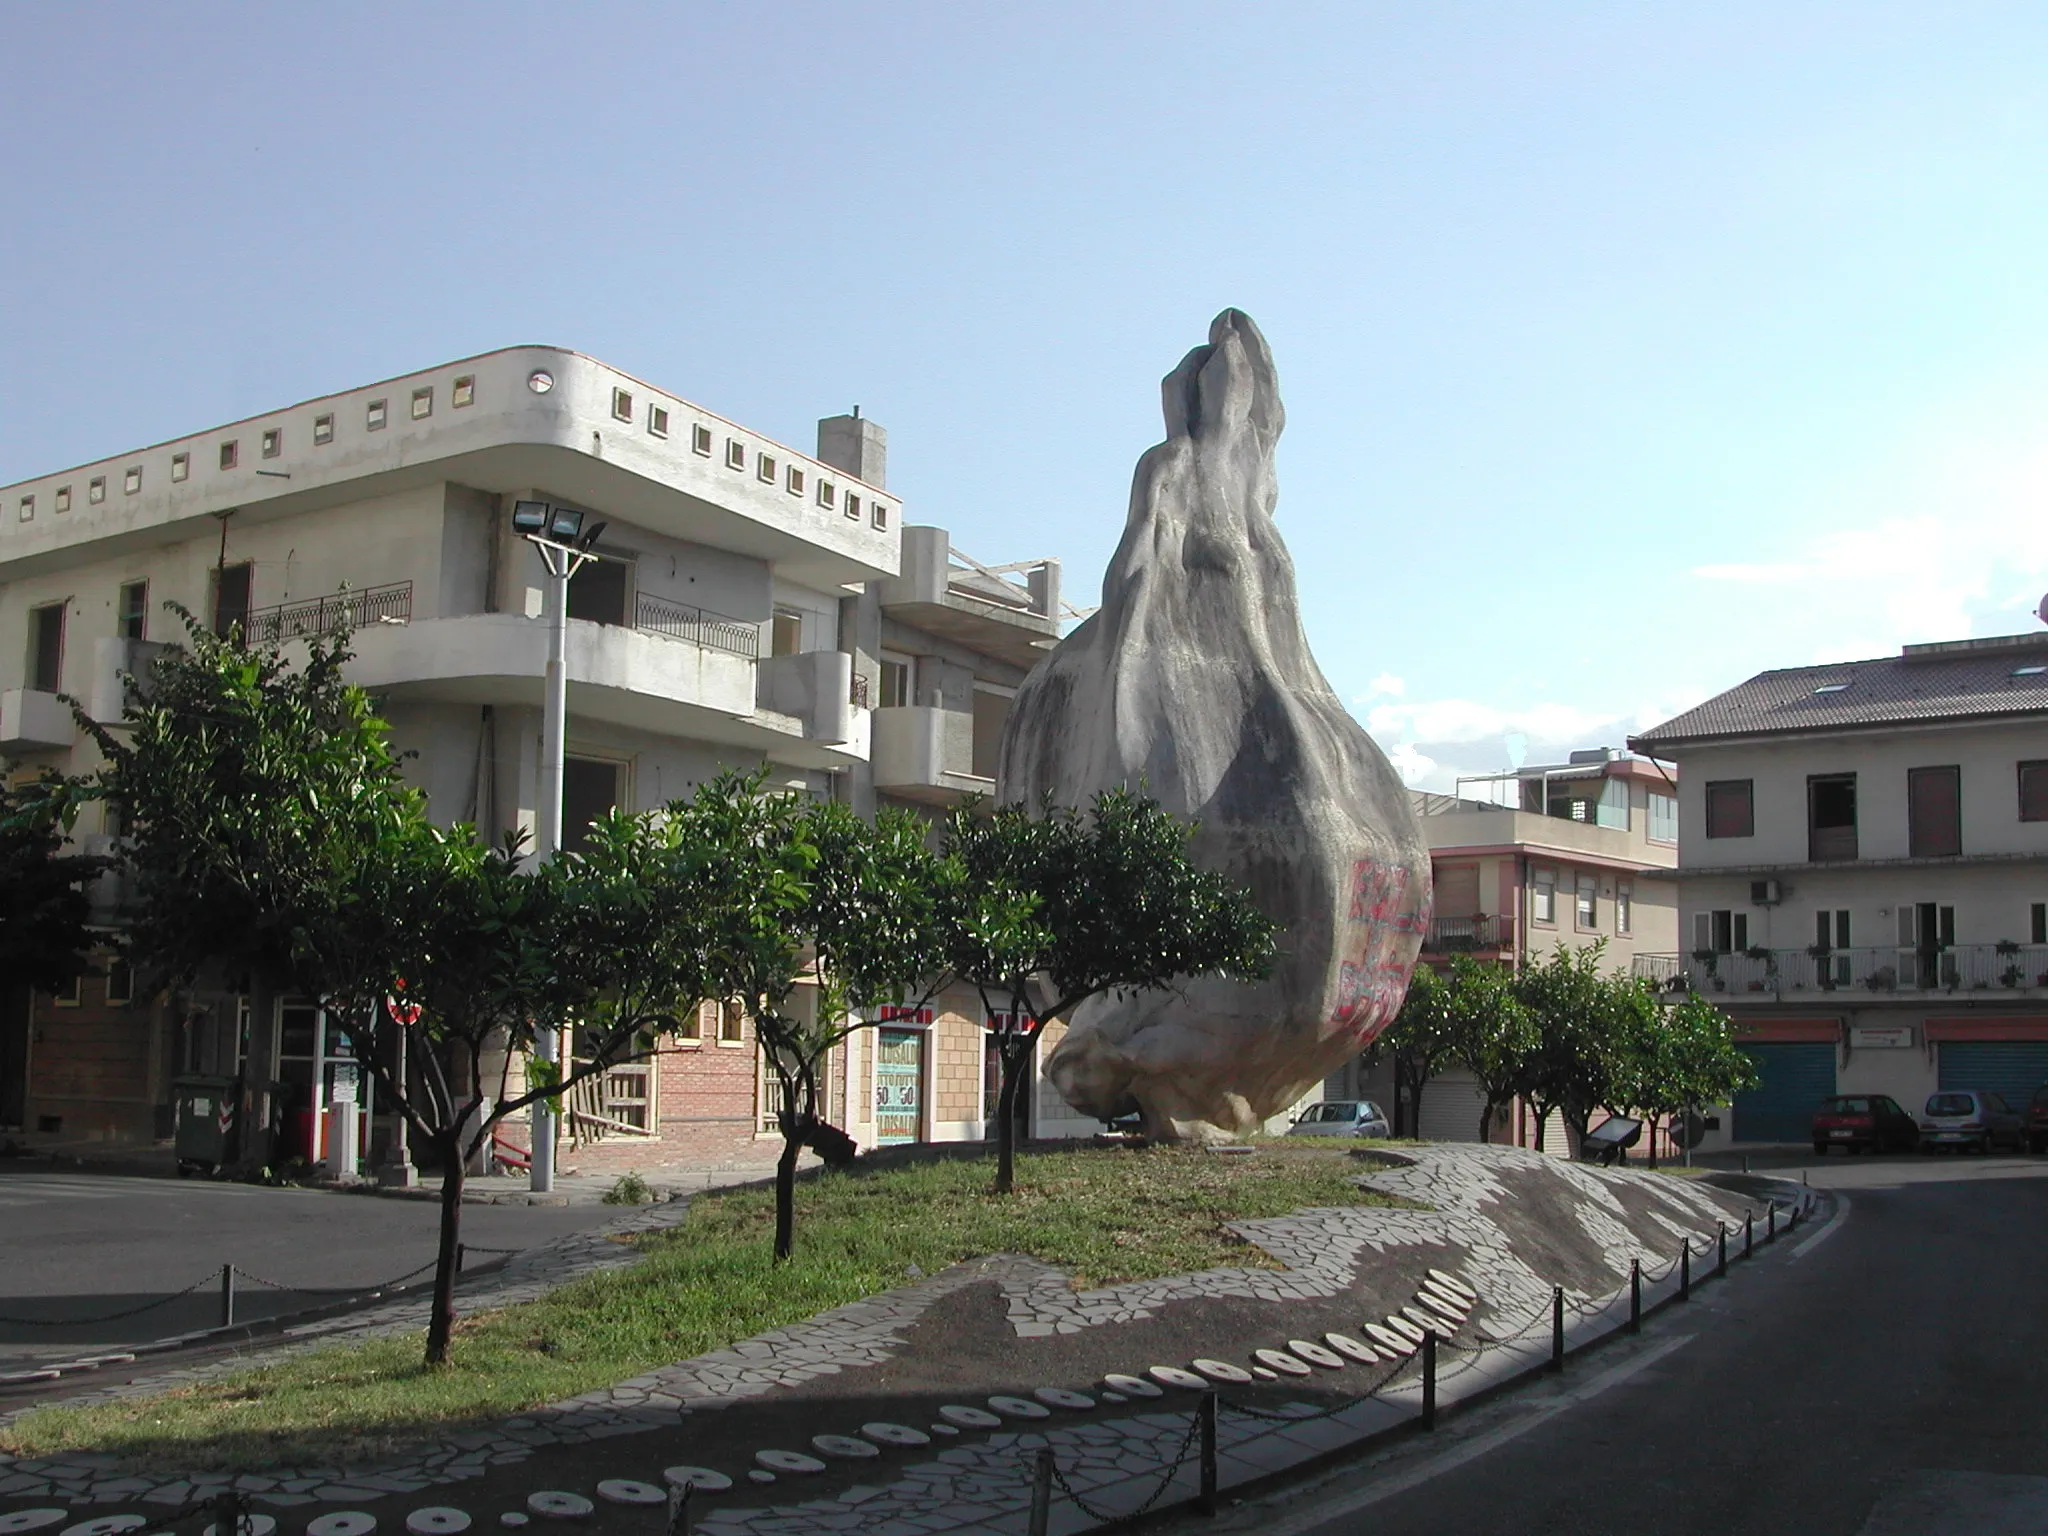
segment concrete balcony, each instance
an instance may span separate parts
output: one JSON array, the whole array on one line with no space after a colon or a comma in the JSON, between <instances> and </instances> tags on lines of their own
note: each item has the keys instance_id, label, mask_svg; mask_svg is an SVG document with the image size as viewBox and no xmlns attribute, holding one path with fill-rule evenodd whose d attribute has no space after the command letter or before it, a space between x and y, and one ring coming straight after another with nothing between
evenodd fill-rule
<instances>
[{"instance_id":1,"label":"concrete balcony","mask_svg":"<svg viewBox=\"0 0 2048 1536\"><path fill-rule=\"evenodd\" d=\"M788 712L757 700L756 660L726 645L722 633L693 638L572 619L566 636L567 686L569 715L643 731L756 750L779 762L808 767L835 767L865 756L865 731L856 728L840 740L829 740L832 722ZM392 700L542 706L548 644L546 623L512 614L478 614L362 628L353 635L352 679Z\"/></svg>"},{"instance_id":2,"label":"concrete balcony","mask_svg":"<svg viewBox=\"0 0 2048 1536\"><path fill-rule=\"evenodd\" d=\"M756 666L756 696L759 706L799 721L804 738L833 746L845 746L857 737L857 712L853 701L854 681L850 653L824 650L762 659Z\"/></svg>"},{"instance_id":3,"label":"concrete balcony","mask_svg":"<svg viewBox=\"0 0 2048 1536\"><path fill-rule=\"evenodd\" d=\"M873 775L876 791L935 805L950 805L976 794L994 794L994 780L972 774L973 726L972 716L931 706L904 706L879 709L873 712Z\"/></svg>"},{"instance_id":4,"label":"concrete balcony","mask_svg":"<svg viewBox=\"0 0 2048 1536\"><path fill-rule=\"evenodd\" d=\"M1515 946L1515 918L1511 915L1477 915L1463 918L1441 917L1434 918L1424 939L1421 953L1431 956L1470 955L1478 957L1494 958L1513 953Z\"/></svg>"},{"instance_id":5,"label":"concrete balcony","mask_svg":"<svg viewBox=\"0 0 2048 1536\"><path fill-rule=\"evenodd\" d=\"M2048 945L1956 944L1930 950L1892 946L1864 946L1817 951L1809 949L1754 949L1715 955L1646 954L1634 957L1634 974L1668 991L1690 990L1723 1005L1829 1000L1862 1003L1937 995L1967 995L1985 998L2020 995L2036 998L2048 992Z\"/></svg>"},{"instance_id":6,"label":"concrete balcony","mask_svg":"<svg viewBox=\"0 0 2048 1536\"><path fill-rule=\"evenodd\" d=\"M1060 563L1050 559L995 567L983 566L952 548L947 529L910 525L903 530L900 573L879 583L879 598L884 614L930 634L949 639L1029 670L1057 643L1060 637Z\"/></svg>"},{"instance_id":7,"label":"concrete balcony","mask_svg":"<svg viewBox=\"0 0 2048 1536\"><path fill-rule=\"evenodd\" d=\"M76 742L79 732L70 708L57 694L31 689L0 690L0 752L13 752L69 749Z\"/></svg>"}]
</instances>

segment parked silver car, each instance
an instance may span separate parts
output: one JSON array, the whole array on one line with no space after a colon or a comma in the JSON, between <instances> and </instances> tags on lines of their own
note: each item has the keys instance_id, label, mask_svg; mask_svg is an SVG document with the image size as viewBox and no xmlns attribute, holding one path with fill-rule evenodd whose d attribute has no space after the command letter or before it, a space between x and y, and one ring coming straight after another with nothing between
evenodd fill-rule
<instances>
[{"instance_id":1,"label":"parked silver car","mask_svg":"<svg viewBox=\"0 0 2048 1536\"><path fill-rule=\"evenodd\" d=\"M1969 1147L1986 1154L1999 1144L2023 1151L2027 1139L2023 1114L2010 1108L1998 1093L1985 1090L1943 1090L1928 1097L1920 1122L1922 1152L1932 1152L1936 1146Z\"/></svg>"},{"instance_id":2,"label":"parked silver car","mask_svg":"<svg viewBox=\"0 0 2048 1536\"><path fill-rule=\"evenodd\" d=\"M1297 1136L1332 1136L1385 1137L1391 1135L1390 1124L1378 1105L1371 1101L1349 1101L1331 1100L1307 1106L1291 1125L1287 1134Z\"/></svg>"}]
</instances>

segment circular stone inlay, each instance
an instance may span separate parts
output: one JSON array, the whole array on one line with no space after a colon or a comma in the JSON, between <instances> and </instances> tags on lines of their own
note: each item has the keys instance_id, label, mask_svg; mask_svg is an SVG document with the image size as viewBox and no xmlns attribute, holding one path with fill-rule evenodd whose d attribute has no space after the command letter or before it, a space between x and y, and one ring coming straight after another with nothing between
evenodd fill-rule
<instances>
[{"instance_id":1,"label":"circular stone inlay","mask_svg":"<svg viewBox=\"0 0 2048 1536\"><path fill-rule=\"evenodd\" d=\"M1435 1296L1424 1292L1417 1300L1422 1310L1437 1317L1454 1329L1466 1321L1467 1314Z\"/></svg>"},{"instance_id":2,"label":"circular stone inlay","mask_svg":"<svg viewBox=\"0 0 2048 1536\"><path fill-rule=\"evenodd\" d=\"M1401 1316L1426 1333L1433 1331L1442 1334L1448 1331L1447 1320L1433 1315L1419 1307L1411 1305L1401 1309Z\"/></svg>"},{"instance_id":3,"label":"circular stone inlay","mask_svg":"<svg viewBox=\"0 0 2048 1536\"><path fill-rule=\"evenodd\" d=\"M1040 1387L1033 1390L1033 1396L1042 1402L1056 1408L1078 1411L1092 1410L1096 1405L1094 1399L1083 1393L1056 1387Z\"/></svg>"},{"instance_id":4,"label":"circular stone inlay","mask_svg":"<svg viewBox=\"0 0 2048 1536\"><path fill-rule=\"evenodd\" d=\"M0 1536L17 1536L21 1533L40 1529L64 1521L68 1516L68 1511L60 1508L34 1508L14 1511L0 1516Z\"/></svg>"},{"instance_id":5,"label":"circular stone inlay","mask_svg":"<svg viewBox=\"0 0 2048 1536\"><path fill-rule=\"evenodd\" d=\"M416 1536L454 1536L468 1529L472 1518L463 1510L446 1506L428 1506L413 1511L406 1516L406 1528Z\"/></svg>"},{"instance_id":6,"label":"circular stone inlay","mask_svg":"<svg viewBox=\"0 0 2048 1536\"><path fill-rule=\"evenodd\" d=\"M825 1470L827 1464L820 1459L804 1453L775 1449L764 1449L755 1453L755 1460L764 1468L774 1473L815 1474Z\"/></svg>"},{"instance_id":7,"label":"circular stone inlay","mask_svg":"<svg viewBox=\"0 0 2048 1536\"><path fill-rule=\"evenodd\" d=\"M617 1478L603 1480L597 1483L595 1491L600 1500L621 1505L647 1505L666 1504L667 1490L643 1481Z\"/></svg>"},{"instance_id":8,"label":"circular stone inlay","mask_svg":"<svg viewBox=\"0 0 2048 1536\"><path fill-rule=\"evenodd\" d=\"M241 1516L236 1523L234 1536L274 1536L277 1526L276 1518L266 1514L249 1513ZM208 1524L204 1529L203 1536L219 1536L220 1528L219 1524Z\"/></svg>"},{"instance_id":9,"label":"circular stone inlay","mask_svg":"<svg viewBox=\"0 0 2048 1536\"><path fill-rule=\"evenodd\" d=\"M1051 1417L1051 1409L1035 1400L1012 1395L995 1395L986 1399L990 1408L1005 1417L1031 1419L1042 1419Z\"/></svg>"},{"instance_id":10,"label":"circular stone inlay","mask_svg":"<svg viewBox=\"0 0 2048 1536\"><path fill-rule=\"evenodd\" d=\"M1250 1372L1231 1362L1208 1358L1200 1358L1192 1362L1194 1370L1214 1381L1241 1384L1253 1380Z\"/></svg>"},{"instance_id":11,"label":"circular stone inlay","mask_svg":"<svg viewBox=\"0 0 2048 1536\"><path fill-rule=\"evenodd\" d=\"M1377 1363L1378 1353L1371 1346L1344 1334L1331 1332L1325 1334L1324 1339L1330 1348L1358 1363L1367 1364Z\"/></svg>"},{"instance_id":12,"label":"circular stone inlay","mask_svg":"<svg viewBox=\"0 0 2048 1536\"><path fill-rule=\"evenodd\" d=\"M1472 1309L1473 1303L1462 1296L1435 1282L1429 1282L1419 1288L1418 1296L1422 1299L1465 1313Z\"/></svg>"},{"instance_id":13,"label":"circular stone inlay","mask_svg":"<svg viewBox=\"0 0 2048 1536\"><path fill-rule=\"evenodd\" d=\"M309 1522L305 1536L367 1536L376 1529L378 1522L377 1515L362 1511L341 1511L320 1516ZM521 1515L519 1523L524 1523L525 1517Z\"/></svg>"},{"instance_id":14,"label":"circular stone inlay","mask_svg":"<svg viewBox=\"0 0 2048 1536\"><path fill-rule=\"evenodd\" d=\"M827 1433L813 1436L811 1442L814 1449L826 1456L844 1459L869 1459L880 1455L878 1447L869 1440L843 1435Z\"/></svg>"},{"instance_id":15,"label":"circular stone inlay","mask_svg":"<svg viewBox=\"0 0 2048 1536\"><path fill-rule=\"evenodd\" d=\"M760 1484L774 1484L777 1480L775 1474L758 1467L749 1470L748 1475L750 1481Z\"/></svg>"},{"instance_id":16,"label":"circular stone inlay","mask_svg":"<svg viewBox=\"0 0 2048 1536\"><path fill-rule=\"evenodd\" d=\"M1208 1382L1198 1374L1178 1367L1165 1365L1155 1365L1148 1368L1147 1374L1156 1382L1164 1386L1192 1390L1206 1390Z\"/></svg>"},{"instance_id":17,"label":"circular stone inlay","mask_svg":"<svg viewBox=\"0 0 2048 1536\"><path fill-rule=\"evenodd\" d=\"M1112 1373L1104 1376L1103 1381L1106 1387L1127 1397L1155 1398L1163 1395L1161 1388L1153 1382L1142 1377L1120 1373Z\"/></svg>"},{"instance_id":18,"label":"circular stone inlay","mask_svg":"<svg viewBox=\"0 0 2048 1536\"><path fill-rule=\"evenodd\" d=\"M1375 1322L1365 1324L1366 1332L1375 1343L1393 1351L1396 1355L1405 1357L1415 1353L1415 1345L1406 1336Z\"/></svg>"},{"instance_id":19,"label":"circular stone inlay","mask_svg":"<svg viewBox=\"0 0 2048 1536\"><path fill-rule=\"evenodd\" d=\"M115 1536L148 1523L148 1517L137 1514L117 1514L92 1519L66 1527L61 1536Z\"/></svg>"},{"instance_id":20,"label":"circular stone inlay","mask_svg":"<svg viewBox=\"0 0 2048 1536\"><path fill-rule=\"evenodd\" d=\"M884 1421L875 1421L862 1425L862 1434L879 1443L902 1448L912 1448L930 1444L931 1436L925 1432L910 1426Z\"/></svg>"},{"instance_id":21,"label":"circular stone inlay","mask_svg":"<svg viewBox=\"0 0 2048 1536\"><path fill-rule=\"evenodd\" d=\"M710 1493L722 1492L731 1488L732 1478L707 1466L679 1465L664 1469L663 1477L666 1482L674 1486L688 1486L699 1492Z\"/></svg>"},{"instance_id":22,"label":"circular stone inlay","mask_svg":"<svg viewBox=\"0 0 2048 1536\"><path fill-rule=\"evenodd\" d=\"M998 1415L982 1408L964 1405L942 1405L938 1411L942 1418L958 1428L981 1429L990 1429L999 1427L1002 1421Z\"/></svg>"},{"instance_id":23,"label":"circular stone inlay","mask_svg":"<svg viewBox=\"0 0 2048 1536\"><path fill-rule=\"evenodd\" d=\"M521 1527L530 1523L531 1516L521 1511L506 1511L500 1515L499 1519L501 1526L510 1527Z\"/></svg>"},{"instance_id":24,"label":"circular stone inlay","mask_svg":"<svg viewBox=\"0 0 2048 1536\"><path fill-rule=\"evenodd\" d=\"M1403 1315L1396 1313L1387 1315L1386 1325L1414 1344L1420 1344L1425 1336L1425 1330Z\"/></svg>"},{"instance_id":25,"label":"circular stone inlay","mask_svg":"<svg viewBox=\"0 0 2048 1536\"><path fill-rule=\"evenodd\" d=\"M1287 1344L1288 1351L1299 1358L1327 1369L1341 1369L1346 1364L1342 1357L1319 1343L1304 1339L1290 1339Z\"/></svg>"},{"instance_id":26,"label":"circular stone inlay","mask_svg":"<svg viewBox=\"0 0 2048 1536\"><path fill-rule=\"evenodd\" d=\"M528 1513L544 1518L557 1519L578 1519L590 1516L595 1510L591 1500L576 1492L560 1490L541 1490L529 1495L526 1502Z\"/></svg>"},{"instance_id":27,"label":"circular stone inlay","mask_svg":"<svg viewBox=\"0 0 2048 1536\"><path fill-rule=\"evenodd\" d=\"M1279 1373L1294 1376L1306 1376L1312 1374L1311 1367L1293 1355L1278 1349L1262 1348L1254 1351L1254 1357L1261 1363Z\"/></svg>"},{"instance_id":28,"label":"circular stone inlay","mask_svg":"<svg viewBox=\"0 0 2048 1536\"><path fill-rule=\"evenodd\" d=\"M1264 1366L1255 1366L1252 1373L1258 1380L1272 1381L1277 1379L1277 1373Z\"/></svg>"},{"instance_id":29,"label":"circular stone inlay","mask_svg":"<svg viewBox=\"0 0 2048 1536\"><path fill-rule=\"evenodd\" d=\"M957 1436L960 1432L959 1426L941 1421L931 1423L929 1427L934 1435Z\"/></svg>"},{"instance_id":30,"label":"circular stone inlay","mask_svg":"<svg viewBox=\"0 0 2048 1536\"><path fill-rule=\"evenodd\" d=\"M1119 1404L1129 1401L1124 1394L1112 1391L1103 1391L1102 1396L1102 1401L1114 1404Z\"/></svg>"},{"instance_id":31,"label":"circular stone inlay","mask_svg":"<svg viewBox=\"0 0 2048 1536\"><path fill-rule=\"evenodd\" d=\"M1453 1292L1475 1301L1478 1299L1478 1292L1466 1282L1440 1269L1432 1268L1427 1272L1429 1277Z\"/></svg>"}]
</instances>

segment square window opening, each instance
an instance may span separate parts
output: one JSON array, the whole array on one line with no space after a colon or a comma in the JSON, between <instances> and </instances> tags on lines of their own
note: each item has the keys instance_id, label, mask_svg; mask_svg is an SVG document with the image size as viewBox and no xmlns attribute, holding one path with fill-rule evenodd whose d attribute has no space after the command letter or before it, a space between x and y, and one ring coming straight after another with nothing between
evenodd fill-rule
<instances>
[{"instance_id":1,"label":"square window opening","mask_svg":"<svg viewBox=\"0 0 2048 1536\"><path fill-rule=\"evenodd\" d=\"M170 474L172 482L182 482L188 479L190 466L190 457L188 453L179 453L172 456Z\"/></svg>"},{"instance_id":2,"label":"square window opening","mask_svg":"<svg viewBox=\"0 0 2048 1536\"><path fill-rule=\"evenodd\" d=\"M624 422L632 422L634 415L634 397L629 391L615 387L612 391L612 414L615 419Z\"/></svg>"},{"instance_id":3,"label":"square window opening","mask_svg":"<svg viewBox=\"0 0 2048 1536\"><path fill-rule=\"evenodd\" d=\"M859 520L862 514L861 499L857 494L849 492L844 499L844 513L847 518L853 520Z\"/></svg>"},{"instance_id":4,"label":"square window opening","mask_svg":"<svg viewBox=\"0 0 2048 1536\"><path fill-rule=\"evenodd\" d=\"M707 457L713 452L713 433L709 427L701 424L692 424L692 447L694 452Z\"/></svg>"},{"instance_id":5,"label":"square window opening","mask_svg":"<svg viewBox=\"0 0 2048 1536\"><path fill-rule=\"evenodd\" d=\"M88 492L89 503L98 504L103 502L106 498L106 480L104 476L94 477L89 481Z\"/></svg>"},{"instance_id":6,"label":"square window opening","mask_svg":"<svg viewBox=\"0 0 2048 1536\"><path fill-rule=\"evenodd\" d=\"M124 472L124 494L137 494L141 490L143 479L143 469L139 466L132 466Z\"/></svg>"},{"instance_id":7,"label":"square window opening","mask_svg":"<svg viewBox=\"0 0 2048 1536\"><path fill-rule=\"evenodd\" d=\"M317 446L331 443L334 438L334 416L330 413L316 416L313 428L313 441Z\"/></svg>"},{"instance_id":8,"label":"square window opening","mask_svg":"<svg viewBox=\"0 0 2048 1536\"><path fill-rule=\"evenodd\" d=\"M470 375L456 377L451 388L451 408L465 408L473 404L475 389L475 377Z\"/></svg>"},{"instance_id":9,"label":"square window opening","mask_svg":"<svg viewBox=\"0 0 2048 1536\"><path fill-rule=\"evenodd\" d=\"M777 478L778 470L777 460L772 455L762 454L757 456L757 478L766 483L773 484Z\"/></svg>"},{"instance_id":10,"label":"square window opening","mask_svg":"<svg viewBox=\"0 0 2048 1536\"><path fill-rule=\"evenodd\" d=\"M433 409L433 389L430 385L414 389L411 396L410 413L412 419L417 420L425 419L431 416Z\"/></svg>"},{"instance_id":11,"label":"square window opening","mask_svg":"<svg viewBox=\"0 0 2048 1536\"><path fill-rule=\"evenodd\" d=\"M805 473L800 467L790 466L787 471L786 480L786 488L790 495L802 496L805 489Z\"/></svg>"},{"instance_id":12,"label":"square window opening","mask_svg":"<svg viewBox=\"0 0 2048 1536\"><path fill-rule=\"evenodd\" d=\"M280 456L282 445L282 429L265 429L261 438L261 456L266 459L273 459Z\"/></svg>"},{"instance_id":13,"label":"square window opening","mask_svg":"<svg viewBox=\"0 0 2048 1536\"><path fill-rule=\"evenodd\" d=\"M373 431L383 430L387 424L388 414L388 400L380 399L368 403L366 410L366 430Z\"/></svg>"},{"instance_id":14,"label":"square window opening","mask_svg":"<svg viewBox=\"0 0 2048 1536\"><path fill-rule=\"evenodd\" d=\"M72 489L69 485L58 488L55 494L53 510L58 513L64 513L70 510L72 502Z\"/></svg>"},{"instance_id":15,"label":"square window opening","mask_svg":"<svg viewBox=\"0 0 2048 1536\"><path fill-rule=\"evenodd\" d=\"M822 478L817 481L817 501L820 506L828 509L834 507L836 499L836 487L834 482Z\"/></svg>"},{"instance_id":16,"label":"square window opening","mask_svg":"<svg viewBox=\"0 0 2048 1536\"><path fill-rule=\"evenodd\" d=\"M889 525L889 507L885 504L878 501L870 501L870 522L873 527L880 530L886 530Z\"/></svg>"},{"instance_id":17,"label":"square window opening","mask_svg":"<svg viewBox=\"0 0 2048 1536\"><path fill-rule=\"evenodd\" d=\"M729 468L744 469L746 462L746 449L743 443L735 439L728 439L726 444L725 461Z\"/></svg>"},{"instance_id":18,"label":"square window opening","mask_svg":"<svg viewBox=\"0 0 2048 1536\"><path fill-rule=\"evenodd\" d=\"M1705 835L1709 838L1726 838L1754 836L1753 780L1711 781L1705 785Z\"/></svg>"},{"instance_id":19,"label":"square window opening","mask_svg":"<svg viewBox=\"0 0 2048 1536\"><path fill-rule=\"evenodd\" d=\"M648 418L648 432L658 438L667 438L670 433L670 413L666 408L658 406L650 406Z\"/></svg>"},{"instance_id":20,"label":"square window opening","mask_svg":"<svg viewBox=\"0 0 2048 1536\"><path fill-rule=\"evenodd\" d=\"M18 521L25 522L33 520L35 513L36 498L32 495L26 495L19 498L18 509Z\"/></svg>"},{"instance_id":21,"label":"square window opening","mask_svg":"<svg viewBox=\"0 0 2048 1536\"><path fill-rule=\"evenodd\" d=\"M147 626L148 586L147 580L122 584L119 595L119 633L121 638L140 641L146 639Z\"/></svg>"},{"instance_id":22,"label":"square window opening","mask_svg":"<svg viewBox=\"0 0 2048 1536\"><path fill-rule=\"evenodd\" d=\"M237 440L226 440L219 445L218 456L218 469L225 471L234 469L238 466L239 448Z\"/></svg>"}]
</instances>

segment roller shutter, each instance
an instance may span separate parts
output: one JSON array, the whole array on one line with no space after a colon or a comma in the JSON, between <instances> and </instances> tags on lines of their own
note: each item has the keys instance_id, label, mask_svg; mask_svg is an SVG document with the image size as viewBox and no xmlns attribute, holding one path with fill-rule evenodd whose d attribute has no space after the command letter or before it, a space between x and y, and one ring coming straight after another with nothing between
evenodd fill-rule
<instances>
[{"instance_id":1,"label":"roller shutter","mask_svg":"<svg viewBox=\"0 0 2048 1536\"><path fill-rule=\"evenodd\" d=\"M1803 1142L1811 1139L1811 1117L1819 1101L1836 1092L1836 1049L1833 1043L1770 1043L1745 1044L1742 1048L1756 1064L1761 1084L1756 1089L1737 1095L1733 1107L1733 1139L1745 1142Z\"/></svg>"},{"instance_id":2,"label":"roller shutter","mask_svg":"<svg viewBox=\"0 0 2048 1536\"><path fill-rule=\"evenodd\" d=\"M1942 1041L1938 1047L1938 1085L1940 1089L1981 1089L1999 1093L2012 1109L2024 1111L2035 1090L2048 1083L2048 1041ZM1907 1108L1917 1111L1922 1106L1912 1105Z\"/></svg>"}]
</instances>

